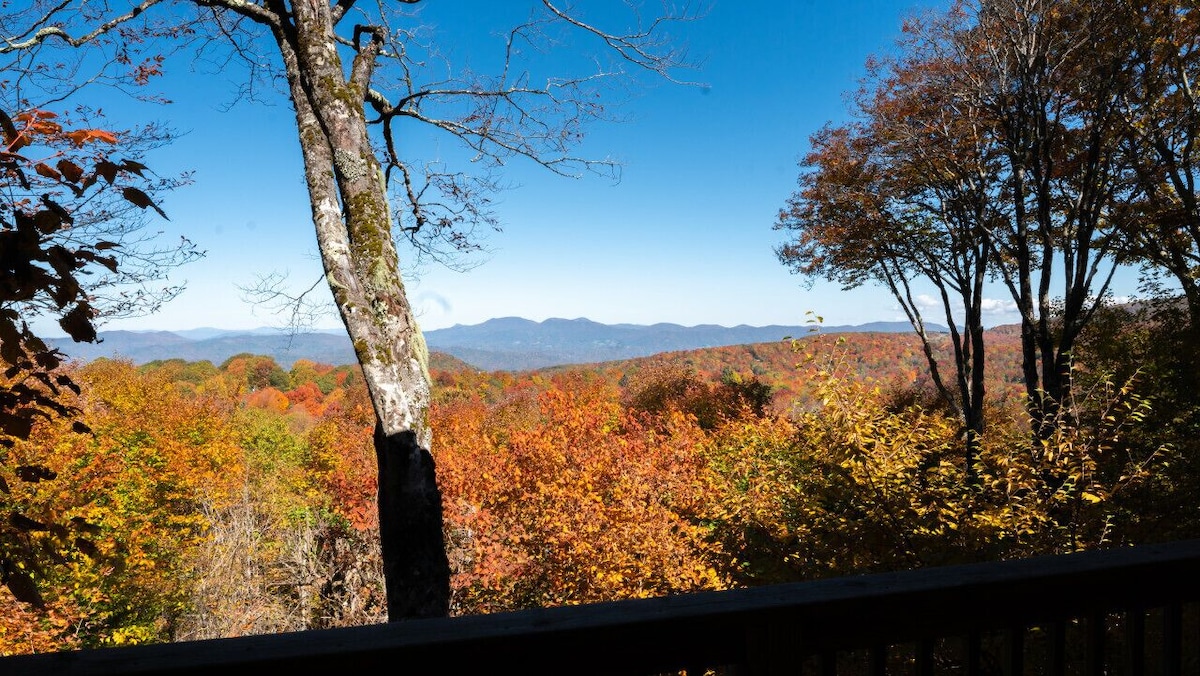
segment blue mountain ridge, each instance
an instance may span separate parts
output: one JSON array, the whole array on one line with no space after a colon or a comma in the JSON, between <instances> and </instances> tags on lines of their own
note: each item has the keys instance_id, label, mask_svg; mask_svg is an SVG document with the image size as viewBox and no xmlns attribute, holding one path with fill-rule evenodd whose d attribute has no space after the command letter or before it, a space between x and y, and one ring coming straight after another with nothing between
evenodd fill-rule
<instances>
[{"instance_id":1,"label":"blue mountain ridge","mask_svg":"<svg viewBox=\"0 0 1200 676\"><path fill-rule=\"evenodd\" d=\"M548 319L541 322L506 316L474 325L461 325L423 332L430 350L448 354L482 370L529 370L561 365L595 363L649 356L657 353L770 342L810 335L812 326L738 326L698 325L689 327L668 323L645 325L597 323L587 319ZM208 360L218 365L236 354L249 353L270 356L285 369L301 358L336 365L355 363L350 339L341 330L325 330L294 334L271 328L238 331L203 328L183 331L101 331L99 344L74 343L65 337L47 340L72 358L86 362L102 357L128 359L137 364L176 358L191 361ZM870 332L911 332L908 322L874 322L855 326L822 326L821 333ZM930 326L930 332L946 331L944 327Z\"/></svg>"}]
</instances>

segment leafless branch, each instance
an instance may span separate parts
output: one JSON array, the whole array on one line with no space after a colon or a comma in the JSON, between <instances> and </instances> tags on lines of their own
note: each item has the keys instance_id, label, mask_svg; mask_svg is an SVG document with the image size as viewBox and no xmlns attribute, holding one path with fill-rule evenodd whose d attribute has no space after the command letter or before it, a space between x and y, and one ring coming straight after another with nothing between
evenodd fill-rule
<instances>
[{"instance_id":1,"label":"leafless branch","mask_svg":"<svg viewBox=\"0 0 1200 676\"><path fill-rule=\"evenodd\" d=\"M19 50L31 49L51 38L58 38L71 47L79 47L87 44L101 36L108 34L122 24L138 17L146 10L160 3L164 0L144 0L126 13L110 19L78 37L73 37L59 26L47 26L53 15L67 8L72 3L64 2L56 6L36 24L43 26L30 34L26 33L24 39L20 37L5 37L0 45L0 55Z\"/></svg>"},{"instance_id":2,"label":"leafless branch","mask_svg":"<svg viewBox=\"0 0 1200 676\"><path fill-rule=\"evenodd\" d=\"M598 38L623 59L670 81L679 84L696 85L701 83L679 80L672 75L673 70L689 65L686 51L681 48L669 48L670 41L662 34L664 26L673 23L698 19L703 13L686 6L681 13L665 13L657 17L646 26L624 35L603 30L578 18L570 9L549 0L542 0L542 4L557 18Z\"/></svg>"},{"instance_id":3,"label":"leafless branch","mask_svg":"<svg viewBox=\"0 0 1200 676\"><path fill-rule=\"evenodd\" d=\"M196 4L203 7L222 8L226 9L262 24L276 28L280 27L281 15L257 4L243 0L196 0Z\"/></svg>"},{"instance_id":4,"label":"leafless branch","mask_svg":"<svg viewBox=\"0 0 1200 676\"><path fill-rule=\"evenodd\" d=\"M377 0L369 5L357 0L330 0L330 12L335 26L345 23L334 38L354 56L348 79L367 93L365 103L376 115L380 160L397 198L396 231L422 254L443 261L480 249L470 242L498 225L489 191L503 189L491 173L514 158L532 162L556 174L575 178L591 172L619 181L620 165L614 158L587 156L577 151L589 123L610 118L611 86L627 75L619 65L607 68L600 65L606 54L673 83L685 82L674 74L691 65L667 34L671 24L699 19L702 13L690 4L678 12L664 4L662 14L646 22L633 2L628 3L630 29L612 30L586 18L584 12L557 0L541 0L528 20L511 28L498 44L498 66L490 77L482 77L443 56L432 30L407 9L420 0ZM279 38L287 29L291 8L279 0L194 0L206 29L195 33L224 39L198 41L198 64L215 43L225 50L212 67L223 70L234 60L249 69L234 102L243 98L257 100L256 85L279 74L271 60L262 57L254 46L261 35L253 26L266 26ZM74 38L70 28L53 28L52 21L72 6L64 0L52 0L53 6L35 18L35 26L1 44L0 53L26 48L57 35L66 45L80 46L134 18L161 0L146 0L119 18L95 17L96 26ZM596 43L596 67L536 81L522 58L531 53L544 54L557 47L556 26ZM449 168L441 157L422 157L400 143L417 127L438 130L472 153L462 168Z\"/></svg>"},{"instance_id":5,"label":"leafless branch","mask_svg":"<svg viewBox=\"0 0 1200 676\"><path fill-rule=\"evenodd\" d=\"M323 275L316 278L312 284L297 293L290 290L287 285L288 274L274 271L260 276L253 284L238 287L244 301L265 308L273 314L286 317L285 327L289 335L304 333L315 325L318 320L331 314L334 309L327 300L317 300L313 298L314 292L326 287L326 281Z\"/></svg>"}]
</instances>

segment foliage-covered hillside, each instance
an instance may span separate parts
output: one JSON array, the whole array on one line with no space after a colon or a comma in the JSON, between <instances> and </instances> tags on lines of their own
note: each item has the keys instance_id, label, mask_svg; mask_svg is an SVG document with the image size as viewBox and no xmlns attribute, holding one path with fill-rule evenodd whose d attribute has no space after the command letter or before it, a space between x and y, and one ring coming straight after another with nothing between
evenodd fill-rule
<instances>
[{"instance_id":1,"label":"foliage-covered hillside","mask_svg":"<svg viewBox=\"0 0 1200 676\"><path fill-rule=\"evenodd\" d=\"M1189 444L1146 424L1158 414L1140 382L1096 379L1079 421L1048 442L1043 454L1013 452L1029 445L1028 428L1005 368L992 375L995 408L1006 413L988 430L977 465L964 467L959 426L926 388L916 343L899 334L860 334L666 354L654 358L529 372L482 372L440 357L433 362L436 459L445 510L445 537L453 569L453 612L464 614L745 586L851 573L1060 552L1195 534L1200 520L1191 496L1198 476ZM381 622L385 617L375 502L374 415L358 368L299 361L286 371L268 357L241 354L221 364L169 360L145 365L101 359L71 372L82 391L71 399L92 433L78 433L67 419L44 420L9 452L1 501L24 521L5 532L39 551L0 593L0 654L240 635ZM1011 336L989 335L994 364L1016 364ZM86 524L87 538L71 539L61 523ZM15 597L13 587L39 598L32 605ZM1098 351L1089 364L1097 374L1106 357Z\"/></svg>"},{"instance_id":2,"label":"foliage-covered hillside","mask_svg":"<svg viewBox=\"0 0 1200 676\"><path fill-rule=\"evenodd\" d=\"M924 392L930 388L927 362L918 339L911 333L880 332L824 333L813 331L776 342L728 346L662 353L644 358L542 369L540 373L560 373L581 369L595 370L619 381L627 381L646 369L666 367L684 369L705 380L715 381L725 378L756 379L771 387L774 408L780 411L810 402L812 393L812 384L808 373L799 366L806 356L834 348L843 354L850 376L880 382L898 391ZM988 389L995 401L1010 401L1020 393L1020 339L1011 327L998 327L987 333L989 356ZM939 348L937 356L944 360L949 346L948 336L932 334L933 344Z\"/></svg>"}]
</instances>

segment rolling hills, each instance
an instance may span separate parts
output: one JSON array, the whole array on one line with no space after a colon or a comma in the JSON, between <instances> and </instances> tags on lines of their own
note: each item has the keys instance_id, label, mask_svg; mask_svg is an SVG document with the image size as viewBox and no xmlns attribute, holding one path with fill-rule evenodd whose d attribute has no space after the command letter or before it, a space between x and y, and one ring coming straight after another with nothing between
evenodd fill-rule
<instances>
[{"instance_id":1,"label":"rolling hills","mask_svg":"<svg viewBox=\"0 0 1200 676\"><path fill-rule=\"evenodd\" d=\"M432 351L445 353L482 370L531 370L571 364L587 364L638 358L661 353L750 344L769 343L806 335L813 327L772 325L763 327L702 325L687 327L665 322L648 326L627 324L607 325L584 319L550 319L540 322L513 317L490 320L480 324L425 331L426 341ZM197 329L183 332L152 331L146 332L112 331L100 333L101 343L73 343L65 337L49 341L72 358L87 362L100 357L121 357L140 364L177 357L189 361L207 360L217 364L241 352L270 356L285 369L300 358L338 366L355 362L349 338L341 331L323 331L295 334L267 329L248 331L224 331L217 329ZM822 327L822 333L909 333L912 327L902 322L879 322L861 325Z\"/></svg>"}]
</instances>

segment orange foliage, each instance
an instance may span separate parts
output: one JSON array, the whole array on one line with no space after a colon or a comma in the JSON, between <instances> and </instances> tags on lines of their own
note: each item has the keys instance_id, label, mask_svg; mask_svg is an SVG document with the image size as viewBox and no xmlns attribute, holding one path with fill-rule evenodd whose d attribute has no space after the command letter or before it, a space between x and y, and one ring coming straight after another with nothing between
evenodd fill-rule
<instances>
[{"instance_id":1,"label":"orange foliage","mask_svg":"<svg viewBox=\"0 0 1200 676\"><path fill-rule=\"evenodd\" d=\"M79 648L79 639L71 633L71 627L87 620L83 611L69 599L51 601L44 610L38 610L26 603L17 601L6 588L0 587L0 617L4 618L0 625L0 656L48 652Z\"/></svg>"},{"instance_id":2,"label":"orange foliage","mask_svg":"<svg viewBox=\"0 0 1200 676\"><path fill-rule=\"evenodd\" d=\"M434 423L447 529L455 560L455 601L459 612L486 612L513 608L583 603L725 587L727 582L710 565L716 553L696 519L704 510L706 492L702 468L691 448L704 437L694 422L677 413L665 427L648 425L619 406L616 390L599 383L558 383L536 397L536 424L508 430L496 429L490 414L494 408L478 402L463 402L435 410Z\"/></svg>"},{"instance_id":3,"label":"orange foliage","mask_svg":"<svg viewBox=\"0 0 1200 676\"><path fill-rule=\"evenodd\" d=\"M1007 502L1001 493L1027 470L1001 463L1015 447L1002 434L985 446L982 492L962 481L953 422L903 388L915 384L907 361L869 385L858 382L859 373L892 354L916 355L900 337L863 335L840 343L830 359L824 336L801 345L819 356L796 370L797 354L775 355L776 345L748 346L642 361L623 373L614 365L523 373L438 372L430 417L453 579L453 613L464 614L643 597L985 557L1002 550L1037 553L1063 529L1036 503ZM18 496L31 516L59 523L77 516L98 526L95 557L79 553L56 579L44 614L8 612L13 599L0 595L0 653L163 640L194 596L189 566L212 533L239 533L265 543L263 528L274 529L268 559L296 564L281 534L325 523L306 563L330 580L364 576L375 564L361 553L378 528L373 408L356 369L297 362L287 374L268 359L245 354L218 367L168 362L135 370L129 363L100 360L79 371L81 406L96 438L67 434L65 422L39 425L21 452L39 451L59 477ZM788 417L754 405L758 383L789 362L794 371ZM368 575L345 587L362 599L379 592ZM1107 507L1110 495L1091 482L1083 499ZM228 520L254 504L255 523ZM268 382L291 380L286 394ZM837 378L815 367L836 364ZM270 601L295 605L287 594ZM344 603L336 594L321 603Z\"/></svg>"},{"instance_id":4,"label":"orange foliage","mask_svg":"<svg viewBox=\"0 0 1200 676\"><path fill-rule=\"evenodd\" d=\"M239 394L256 391L265 387L277 385L288 376L271 357L247 354L239 354L230 358L222 365L222 369L233 386L232 392Z\"/></svg>"},{"instance_id":5,"label":"orange foliage","mask_svg":"<svg viewBox=\"0 0 1200 676\"><path fill-rule=\"evenodd\" d=\"M37 574L54 612L42 619L44 627L56 617L81 615L70 628L85 645L104 645L164 640L164 618L178 611L187 600L187 553L206 536L205 508L224 504L242 482L233 432L228 423L231 409L227 403L184 394L162 373L141 373L128 362L99 360L80 370L77 377L84 386L81 402L82 416L95 435L72 434L67 420L38 425L29 441L14 448L14 460L35 456L56 475L54 480L32 485L13 497L25 505L24 513L45 523L87 523L89 536L57 566L44 566ZM0 651L24 649L24 644L0 644ZM14 634L13 623L4 622L5 631ZM26 641L28 636L13 636L11 640Z\"/></svg>"},{"instance_id":6,"label":"orange foliage","mask_svg":"<svg viewBox=\"0 0 1200 676\"><path fill-rule=\"evenodd\" d=\"M332 509L344 517L359 531L378 527L378 515L376 503L377 469L373 443L374 413L366 397L365 388L360 382L359 388L348 394L339 389L337 397L331 396L323 416L309 432L307 438L311 467L316 481L330 497Z\"/></svg>"},{"instance_id":7,"label":"orange foliage","mask_svg":"<svg viewBox=\"0 0 1200 676\"><path fill-rule=\"evenodd\" d=\"M298 386L308 382L314 381L321 376L326 375L335 369L332 365L315 362L311 360L301 358L293 362L290 373L292 379L293 385Z\"/></svg>"},{"instance_id":8,"label":"orange foliage","mask_svg":"<svg viewBox=\"0 0 1200 676\"><path fill-rule=\"evenodd\" d=\"M291 390L284 395L291 407L303 409L313 416L320 416L324 411L326 405L325 398L316 383L312 381L307 381Z\"/></svg>"},{"instance_id":9,"label":"orange foliage","mask_svg":"<svg viewBox=\"0 0 1200 676\"><path fill-rule=\"evenodd\" d=\"M278 390L272 387L267 387L255 391L246 397L246 404L253 408L259 408L273 411L279 413L283 413L287 411L290 405L289 398Z\"/></svg>"}]
</instances>

